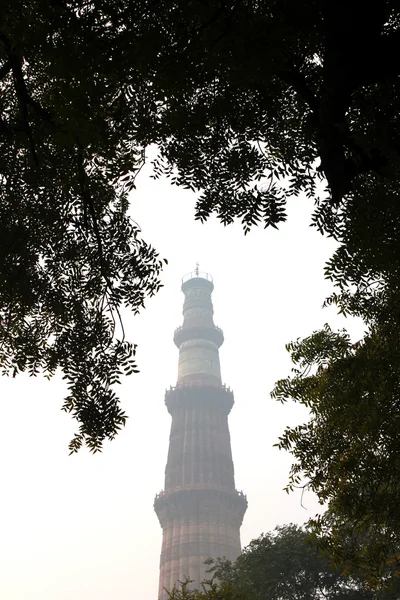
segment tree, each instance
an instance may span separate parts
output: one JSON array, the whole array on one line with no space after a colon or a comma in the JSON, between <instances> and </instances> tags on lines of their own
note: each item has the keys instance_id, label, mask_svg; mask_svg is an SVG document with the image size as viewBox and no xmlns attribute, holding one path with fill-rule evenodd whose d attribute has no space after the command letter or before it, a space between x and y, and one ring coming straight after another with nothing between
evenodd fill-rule
<instances>
[{"instance_id":1,"label":"tree","mask_svg":"<svg viewBox=\"0 0 400 600\"><path fill-rule=\"evenodd\" d=\"M160 56L171 66L169 77L160 81L155 72L154 81L166 102L161 102L155 137L160 144L161 154L156 163L156 172L172 176L174 182L200 192L197 217L203 220L214 210L225 224L240 216L247 231L255 223L275 226L285 219L285 198L303 192L316 198L318 180L325 175L329 194L319 200L313 221L322 230L339 235L343 228L343 207L358 206L378 189L381 199L389 193L388 182L398 183L399 169L398 140L398 65L390 59L400 46L399 11L396 1L373 1L367 6L359 0L351 0L341 12L332 1L313 2L252 2L239 0L228 4L216 1L204 2L200 10L196 2L166 4L162 22L170 40L160 50Z\"/></svg>"},{"instance_id":2,"label":"tree","mask_svg":"<svg viewBox=\"0 0 400 600\"><path fill-rule=\"evenodd\" d=\"M27 370L31 376L43 371L49 377L60 368L70 390L63 407L77 419L80 429L69 446L72 453L85 442L92 451L100 450L103 439L113 438L126 419L113 389L123 374L135 373L135 345L125 339L120 313L121 307L128 306L136 312L143 306L145 297L153 294L161 287L158 278L162 263L154 249L140 238L139 228L128 216L128 193L134 188L134 178L144 159L144 149L135 139L136 121L134 114L141 110L140 93L132 98L132 89L141 84L145 52L131 65L133 49L126 27L134 17L135 8L131 7L126 16L126 26L119 21L130 3L98 2L94 4L63 0L4 3L0 20L0 80L1 106L0 133L0 212L0 361L3 373L15 374Z\"/></svg>"},{"instance_id":3,"label":"tree","mask_svg":"<svg viewBox=\"0 0 400 600\"><path fill-rule=\"evenodd\" d=\"M219 559L213 566L213 571L220 582L242 591L253 600L318 600L322 598L329 600L376 600L377 596L372 592L365 589L361 578L356 576L343 576L340 570L332 568L329 557L318 549L307 531L295 525L284 525L254 540L244 550L235 563Z\"/></svg>"},{"instance_id":4,"label":"tree","mask_svg":"<svg viewBox=\"0 0 400 600\"><path fill-rule=\"evenodd\" d=\"M294 459L287 492L300 486L316 493L321 504L327 507L326 512L310 522L319 539L321 547L328 550L336 562L343 563L351 570L364 572L372 584L379 585L389 576L400 574L400 516L397 499L399 493L400 469L398 458L398 414L400 382L400 358L399 351L400 329L400 287L399 218L396 188L392 185L390 193L379 208L379 193L374 189L364 200L364 210L352 208L348 226L343 233L343 243L326 266L326 274L339 288L325 303L337 305L342 314L362 317L367 331L362 339L354 343L345 331L335 332L328 326L304 339L288 344L294 366L291 376L278 382L272 395L281 402L291 399L304 405L310 410L310 420L302 425L287 429L279 440L279 447L292 453Z\"/></svg>"},{"instance_id":5,"label":"tree","mask_svg":"<svg viewBox=\"0 0 400 600\"><path fill-rule=\"evenodd\" d=\"M278 400L285 401L290 398L306 406L311 414L309 422L293 428L287 428L279 442L279 447L292 453L295 461L292 467L288 491L301 486L316 493L320 503L327 506L327 511L311 522L319 536L323 547L329 549L336 561L343 562L352 570L365 570L371 582L375 583L387 577L388 569L398 575L400 567L399 551L400 543L400 513L398 505L400 474L398 431L399 425L400 356L399 351L399 306L397 298L395 303L389 305L379 321L372 324L365 338L354 345L346 332L333 332L328 326L307 338L288 345L295 366L292 376L278 382L273 394Z\"/></svg>"}]
</instances>

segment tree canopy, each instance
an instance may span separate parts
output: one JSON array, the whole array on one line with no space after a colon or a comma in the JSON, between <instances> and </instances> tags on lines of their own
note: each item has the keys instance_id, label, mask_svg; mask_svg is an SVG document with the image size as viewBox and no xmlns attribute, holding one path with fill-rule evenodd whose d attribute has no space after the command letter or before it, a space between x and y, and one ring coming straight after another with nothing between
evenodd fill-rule
<instances>
[{"instance_id":1,"label":"tree canopy","mask_svg":"<svg viewBox=\"0 0 400 600\"><path fill-rule=\"evenodd\" d=\"M336 560L344 562L355 570L366 569L372 582L386 576L388 566L399 574L400 516L398 504L400 476L398 429L399 425L399 393L400 373L398 301L389 304L381 318L372 324L366 337L354 345L346 332L334 332L328 326L307 338L288 345L295 365L292 376L278 382L273 394L279 401L291 398L307 407L311 414L309 422L286 430L279 441L279 447L290 451L294 457L288 490L302 487L316 493L320 503L327 506L327 511L313 521L314 529L320 536L323 547L329 548Z\"/></svg>"},{"instance_id":2,"label":"tree canopy","mask_svg":"<svg viewBox=\"0 0 400 600\"><path fill-rule=\"evenodd\" d=\"M398 182L398 64L391 59L400 43L398 6L396 2L374 1L366 5L358 0L350 1L342 13L332 1L294 2L204 2L200 10L196 2L166 4L163 27L168 34L168 41L160 50L160 58L172 65L168 80L160 85L157 71L154 76L155 84L163 93L155 135L162 149L156 166L160 173L170 174L178 185L184 185L200 193L197 216L203 220L214 210L226 224L239 215L246 229L253 224L276 225L285 218L284 205L287 196L303 192L317 198L316 186L321 175L328 182L328 193L321 197L315 213L315 222L322 230L339 233L344 220L340 207L367 200L377 189L382 198L388 194L387 181Z\"/></svg>"},{"instance_id":3,"label":"tree canopy","mask_svg":"<svg viewBox=\"0 0 400 600\"><path fill-rule=\"evenodd\" d=\"M252 600L317 600L321 598L347 600L374 600L374 593L366 589L362 580L356 576L343 576L340 569L333 568L329 557L318 549L309 533L303 528L293 524L276 527L274 531L262 535L250 543L234 563L219 559L212 567L219 581L231 585L237 589L243 589Z\"/></svg>"},{"instance_id":4,"label":"tree canopy","mask_svg":"<svg viewBox=\"0 0 400 600\"><path fill-rule=\"evenodd\" d=\"M69 446L73 453L85 442L92 451L98 450L105 438L113 438L126 419L112 386L125 374L136 371L134 344L125 339L120 314L121 307L128 306L135 311L142 307L145 297L158 291L162 263L154 249L140 238L139 226L128 217L128 193L133 188L135 174L144 160L143 147L136 140L135 105L141 102L131 91L142 78L140 64L147 59L132 60L133 49L127 30L130 20L119 26L124 7L116 3L48 2L38 0L31 2L5 2L0 17L0 90L1 107L0 130L0 241L0 331L2 372L14 374L26 370L32 375L43 372L50 377L59 367L68 383L69 393L63 407L77 419L80 428Z\"/></svg>"}]
</instances>

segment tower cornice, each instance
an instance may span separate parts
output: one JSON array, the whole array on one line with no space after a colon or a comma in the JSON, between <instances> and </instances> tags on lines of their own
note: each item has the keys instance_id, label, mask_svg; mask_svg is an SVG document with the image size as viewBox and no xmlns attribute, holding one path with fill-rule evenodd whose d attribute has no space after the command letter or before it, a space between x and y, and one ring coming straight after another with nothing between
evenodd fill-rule
<instances>
[{"instance_id":1,"label":"tower cornice","mask_svg":"<svg viewBox=\"0 0 400 600\"><path fill-rule=\"evenodd\" d=\"M210 518L210 514L214 516L218 522L222 515L229 518L230 523L239 528L241 525L248 505L247 498L241 491L233 490L223 486L202 484L196 484L198 485L178 486L173 490L169 490L163 491L156 495L154 503L154 508L162 527L173 519L192 516L195 508L197 518Z\"/></svg>"},{"instance_id":2,"label":"tower cornice","mask_svg":"<svg viewBox=\"0 0 400 600\"><path fill-rule=\"evenodd\" d=\"M226 415L229 414L234 404L234 395L231 389L223 385L215 386L208 383L201 379L189 381L185 384L181 384L171 388L165 392L165 403L170 414L172 415L183 408L200 406L212 408L215 412L221 412Z\"/></svg>"},{"instance_id":3,"label":"tower cornice","mask_svg":"<svg viewBox=\"0 0 400 600\"><path fill-rule=\"evenodd\" d=\"M206 339L215 343L218 348L221 346L224 340L224 336L222 330L218 327L214 325L210 327L204 326L192 326L182 325L175 330L174 335L174 343L179 348L186 341L197 339Z\"/></svg>"}]
</instances>

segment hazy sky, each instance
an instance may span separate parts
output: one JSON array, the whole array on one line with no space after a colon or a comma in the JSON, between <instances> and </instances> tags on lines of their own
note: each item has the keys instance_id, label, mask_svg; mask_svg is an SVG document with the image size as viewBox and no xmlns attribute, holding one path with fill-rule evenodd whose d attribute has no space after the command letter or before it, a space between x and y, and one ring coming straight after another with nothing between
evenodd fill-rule
<instances>
[{"instance_id":1,"label":"hazy sky","mask_svg":"<svg viewBox=\"0 0 400 600\"><path fill-rule=\"evenodd\" d=\"M164 390L177 381L178 351L173 343L173 331L182 321L181 277L200 263L200 269L213 274L215 289L213 295L215 323L223 329L226 340L220 351L222 380L235 391L235 405L229 419L237 488L247 494L249 505L241 531L242 545L279 524L306 521L318 507L312 497L306 494L301 508L300 493L287 496L282 490L286 482L291 457L273 447L285 425L301 422L307 415L300 407L275 403L269 395L275 381L289 373L290 361L284 346L288 341L308 334L327 322L336 327L348 326L357 340L363 334L361 325L338 318L334 310L320 309L332 286L322 278L324 262L331 255L335 244L309 227L312 205L302 198L290 202L288 221L279 231L256 229L244 238L240 224L225 228L213 218L204 226L194 221L194 196L163 181L151 181L146 170L141 175L132 198L132 215L142 228L144 240L151 242L169 262L162 276L164 287L139 316L125 315L126 330L131 340L139 344L137 356L141 372L125 379L119 389L124 406L130 417L126 427L114 442L105 444L103 453L93 456L85 450L69 458L67 447L76 425L60 408L66 391L61 379L46 380L22 377L0 380L0 463L1 485L0 508L0 599L10 600L157 600L161 529L153 509L154 495L162 489L167 455L170 419L164 403Z\"/></svg>"}]
</instances>

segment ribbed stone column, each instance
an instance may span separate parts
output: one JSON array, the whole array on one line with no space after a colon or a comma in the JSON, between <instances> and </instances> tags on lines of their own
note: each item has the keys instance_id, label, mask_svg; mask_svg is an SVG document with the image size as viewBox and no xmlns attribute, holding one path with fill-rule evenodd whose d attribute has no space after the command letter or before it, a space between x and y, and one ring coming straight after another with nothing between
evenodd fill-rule
<instances>
[{"instance_id":1,"label":"ribbed stone column","mask_svg":"<svg viewBox=\"0 0 400 600\"><path fill-rule=\"evenodd\" d=\"M183 279L182 290L185 296L183 311L183 325L175 331L174 340L179 352L177 385L166 392L165 402L172 419L168 457L165 473L165 489L156 496L154 506L163 531L163 537L160 566L159 600L168 600L165 588L171 590L174 585L187 578L192 581L191 587L199 588L201 581L207 578L205 560L209 558L225 557L234 561L240 553L240 528L247 505L246 497L235 489L234 474L228 423L228 415L233 405L233 392L222 384L219 356L219 348L223 342L223 333L214 323L211 296L213 284L210 276L197 270Z\"/></svg>"}]
</instances>

